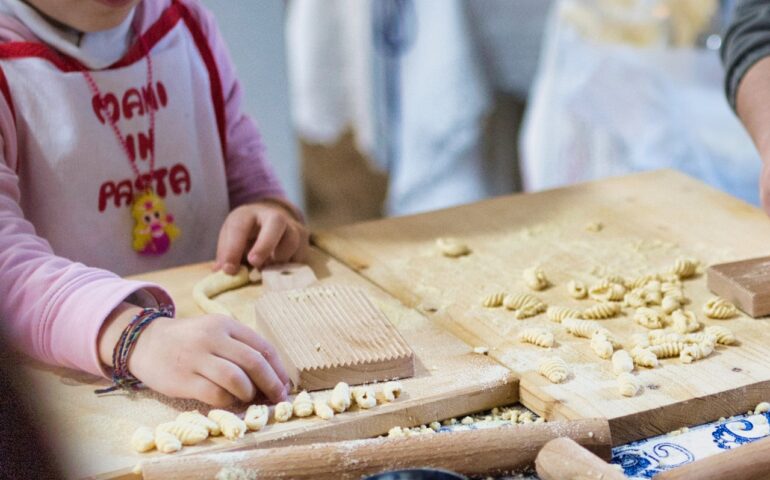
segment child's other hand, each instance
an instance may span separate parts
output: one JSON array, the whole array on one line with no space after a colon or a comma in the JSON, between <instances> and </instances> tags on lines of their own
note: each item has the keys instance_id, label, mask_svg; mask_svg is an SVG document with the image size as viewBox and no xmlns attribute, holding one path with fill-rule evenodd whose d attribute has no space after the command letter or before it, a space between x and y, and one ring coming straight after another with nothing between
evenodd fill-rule
<instances>
[{"instance_id":1,"label":"child's other hand","mask_svg":"<svg viewBox=\"0 0 770 480\"><path fill-rule=\"evenodd\" d=\"M240 206L229 214L220 231L215 265L215 269L222 269L229 274L235 274L244 256L250 264L256 268L261 268L268 263L303 262L307 254L309 243L309 233L303 224L295 218L288 208L272 201L265 201Z\"/></svg>"},{"instance_id":2,"label":"child's other hand","mask_svg":"<svg viewBox=\"0 0 770 480\"><path fill-rule=\"evenodd\" d=\"M129 371L148 387L171 397L196 399L217 407L227 406L238 400L250 403L260 391L268 400L274 403L285 400L289 389L289 378L274 348L254 331L235 320L223 315L206 315L187 319L160 318L152 322L139 338L129 360Z\"/></svg>"}]
</instances>

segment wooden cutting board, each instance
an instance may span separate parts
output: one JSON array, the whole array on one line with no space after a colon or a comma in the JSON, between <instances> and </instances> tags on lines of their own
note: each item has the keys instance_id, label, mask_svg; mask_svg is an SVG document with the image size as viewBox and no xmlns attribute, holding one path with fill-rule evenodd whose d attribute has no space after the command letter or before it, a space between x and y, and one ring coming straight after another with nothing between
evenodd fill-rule
<instances>
[{"instance_id":1,"label":"wooden cutting board","mask_svg":"<svg viewBox=\"0 0 770 480\"><path fill-rule=\"evenodd\" d=\"M664 368L641 370L639 377L645 389L633 399L620 396L608 362L596 357L586 340L574 338L542 315L528 320L516 320L505 309L484 309L479 303L483 295L497 291L527 291L520 276L523 269L540 264L555 286L537 294L548 304L579 307L588 305L566 295L565 282L574 278L591 282L608 273L630 276L667 270L679 255L693 256L708 264L770 254L770 222L762 211L674 171L660 171L600 181L534 194L510 196L426 214L358 224L315 234L315 243L408 305L418 308L470 344L496 347L489 353L520 376L520 397L523 404L550 419L609 418L615 443L622 443L748 410L762 400L770 400L770 322L742 316L728 321L706 320L706 325L721 324L733 329L742 343L740 347L720 348L711 358L685 366L677 359L663 360ZM537 364L547 351L517 342L516 335L523 326L542 325L554 330L558 346L552 351L563 357L574 371L574 379L561 385L550 384L537 373ZM445 258L435 248L436 237L454 236L467 243L473 253L459 258ZM686 294L693 299L692 309L704 320L700 307L710 295L703 275L685 284ZM647 331L627 317L603 321L628 346L631 333ZM603 224L598 232L588 224Z\"/></svg>"},{"instance_id":2,"label":"wooden cutting board","mask_svg":"<svg viewBox=\"0 0 770 480\"><path fill-rule=\"evenodd\" d=\"M209 439L200 446L184 448L178 455L204 451L209 452L267 446L275 446L372 437L386 433L392 426L412 426L515 402L518 394L517 381L510 371L489 357L471 353L470 347L418 313L405 307L346 267L315 249L311 255L310 264L318 277L320 285L344 284L363 288L400 332L415 354L415 377L403 381L405 392L396 402L365 411L350 411L326 421L314 418L293 420L283 424L273 424L236 442L231 442L221 438ZM28 363L24 369L37 398L44 399L40 423L45 425L69 478L135 478L129 472L139 461L163 454L136 454L129 448L129 438L139 425L153 426L174 419L178 412L195 408L205 411L206 407L195 402L174 400L149 392L130 397L121 393L100 397L94 395L92 390L106 384L101 380L85 374ZM198 264L139 276L164 286L175 299L179 316L201 315L190 296L193 284L211 272L209 264ZM260 286L250 286L217 296L243 323L254 326L254 300L262 294Z\"/></svg>"}]
</instances>

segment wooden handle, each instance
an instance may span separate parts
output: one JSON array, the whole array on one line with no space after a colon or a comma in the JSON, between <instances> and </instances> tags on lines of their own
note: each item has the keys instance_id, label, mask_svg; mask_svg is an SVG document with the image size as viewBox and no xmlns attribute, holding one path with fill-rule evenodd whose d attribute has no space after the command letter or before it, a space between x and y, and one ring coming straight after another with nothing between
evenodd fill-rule
<instances>
[{"instance_id":1,"label":"wooden handle","mask_svg":"<svg viewBox=\"0 0 770 480\"><path fill-rule=\"evenodd\" d=\"M274 265L264 268L261 272L262 285L268 290L273 291L300 289L308 287L316 283L317 279L314 272L308 265L293 263L278 265Z\"/></svg>"},{"instance_id":2,"label":"wooden handle","mask_svg":"<svg viewBox=\"0 0 770 480\"><path fill-rule=\"evenodd\" d=\"M443 468L469 475L491 475L515 472L532 465L539 450L547 442L555 438L567 436L604 458L609 460L611 452L611 438L608 422L604 418L514 426L499 428L424 435L400 439L382 438L267 449L239 452L172 457L148 463L142 467L145 480L162 479L212 479L224 468L234 467L256 473L260 479L292 478L297 479L358 479L362 476L392 469L419 467Z\"/></svg>"},{"instance_id":3,"label":"wooden handle","mask_svg":"<svg viewBox=\"0 0 770 480\"><path fill-rule=\"evenodd\" d=\"M770 437L741 446L656 475L655 480L751 480L767 479L770 471Z\"/></svg>"},{"instance_id":4,"label":"wooden handle","mask_svg":"<svg viewBox=\"0 0 770 480\"><path fill-rule=\"evenodd\" d=\"M558 480L578 478L582 480L623 480L627 477L616 468L610 465L594 454L570 438L565 437L552 440L545 444L536 457L535 463L538 476L543 480Z\"/></svg>"}]
</instances>

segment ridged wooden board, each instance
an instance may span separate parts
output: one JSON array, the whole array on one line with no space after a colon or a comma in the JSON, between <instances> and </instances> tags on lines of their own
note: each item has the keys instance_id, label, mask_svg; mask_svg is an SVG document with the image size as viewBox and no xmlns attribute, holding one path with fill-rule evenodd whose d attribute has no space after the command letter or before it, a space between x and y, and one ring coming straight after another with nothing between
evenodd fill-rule
<instances>
[{"instance_id":1,"label":"ridged wooden board","mask_svg":"<svg viewBox=\"0 0 770 480\"><path fill-rule=\"evenodd\" d=\"M343 381L352 385L399 378L407 378L414 375L414 354L402 336L360 288L345 286L321 286L283 292L266 293L256 301L256 322L278 349L291 376L298 388L311 391L332 388L339 382Z\"/></svg>"},{"instance_id":2,"label":"ridged wooden board","mask_svg":"<svg viewBox=\"0 0 770 480\"><path fill-rule=\"evenodd\" d=\"M487 345L491 355L520 375L520 401L548 419L609 418L615 442L626 442L748 410L762 400L770 400L770 321L742 316L724 321L705 318L700 308L710 296L703 273L685 283L685 294L694 301L689 307L705 325L724 325L734 331L742 345L735 347L719 347L712 357L687 365L676 359L662 360L663 368L641 369L636 374L643 386L642 393L632 398L621 397L609 361L597 358L586 339L571 337L563 326L549 321L544 314L518 321L509 310L483 308L481 298L497 291L533 293L548 304L584 308L592 304L568 296L565 283L574 278L592 283L609 274L632 276L669 270L679 255L692 256L709 265L770 254L770 221L761 210L674 171L658 171L582 184L556 190L497 198L473 204L424 214L357 224L317 233L313 239L318 245L408 305L419 309L471 345ZM539 361L546 355L561 355L573 372L569 382L553 385L537 373ZM629 349L632 334L648 331L631 320L632 309L625 308L623 317L602 321ZM549 350L521 343L516 337L524 327L540 326L554 331L556 347ZM529 292L522 278L523 269L540 265L553 285L542 292ZM436 248L437 237L455 237L469 245L471 255L447 259Z\"/></svg>"},{"instance_id":3,"label":"ridged wooden board","mask_svg":"<svg viewBox=\"0 0 770 480\"><path fill-rule=\"evenodd\" d=\"M397 401L368 410L353 409L327 421L312 417L279 424L270 423L262 431L249 434L234 443L218 437L194 447L186 447L177 455L365 438L384 434L394 426L415 426L446 417L457 416L517 401L518 390L517 379L509 370L491 358L472 353L467 345L418 312L408 308L329 256L313 249L308 260L321 286L347 285L362 289L409 344L415 354L415 377L403 380L405 391ZM102 379L68 370L52 368L28 361L23 361L30 397L40 400L39 424L52 443L68 478L136 478L129 473L137 463L147 459L164 458L163 453L137 454L130 449L129 440L134 430L141 425L152 426L174 419L180 411L195 409L207 411L206 406L196 402L175 400L147 391L132 396L120 393L97 397L92 391L107 384ZM210 264L198 264L140 275L140 278L162 285L175 298L178 317L188 317L202 314L191 298L193 285L210 273ZM252 285L216 296L241 322L256 328L254 301L264 293L264 287ZM312 393L322 398L329 395L329 391ZM238 406L233 411L243 411L246 407Z\"/></svg>"}]
</instances>

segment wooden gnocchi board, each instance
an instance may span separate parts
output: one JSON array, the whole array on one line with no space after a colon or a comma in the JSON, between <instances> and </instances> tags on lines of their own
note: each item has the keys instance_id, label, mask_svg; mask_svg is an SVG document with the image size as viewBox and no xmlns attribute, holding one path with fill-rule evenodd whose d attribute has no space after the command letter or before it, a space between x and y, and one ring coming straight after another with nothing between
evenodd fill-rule
<instances>
[{"instance_id":1,"label":"wooden gnocchi board","mask_svg":"<svg viewBox=\"0 0 770 480\"><path fill-rule=\"evenodd\" d=\"M745 317L724 321L705 319L705 323L729 326L741 340L741 347L720 347L710 358L685 366L676 359L664 360L662 368L640 370L638 376L644 386L641 394L631 399L620 396L608 361L597 358L587 340L574 338L543 316L518 321L505 309L484 309L479 303L483 295L496 291L527 292L520 275L523 269L539 264L555 286L536 294L548 304L583 308L591 304L568 297L564 284L573 277L590 283L609 273L633 276L666 270L680 254L693 256L708 264L770 254L770 222L762 211L674 171L658 171L588 183L539 193L509 196L436 212L358 224L317 233L315 243L412 308L416 307L471 345L491 346L490 354L520 376L520 398L523 404L550 420L604 417L609 419L615 444L622 443L748 410L763 400L770 400L770 320ZM554 352L565 358L574 375L567 383L555 386L536 373L539 359ZM525 326L542 325L554 330L557 344L552 352L518 342L515 335ZM435 247L436 237L454 236L469 244L472 254L455 259L442 256ZM685 293L694 300L690 307L704 321L700 308L709 296L704 274L685 284ZM628 346L631 333L647 331L627 316L602 322ZM586 226L597 222L604 226L599 232Z\"/></svg>"},{"instance_id":2,"label":"wooden gnocchi board","mask_svg":"<svg viewBox=\"0 0 770 480\"><path fill-rule=\"evenodd\" d=\"M293 420L283 424L270 424L264 429L233 443L221 438L210 439L197 447L186 447L177 455L372 437L386 433L392 426L414 426L442 418L460 415L518 401L517 380L510 371L491 358L472 353L468 346L416 311L407 308L349 269L315 249L311 254L310 263L322 286L339 284L352 285L363 288L403 336L415 353L415 377L403 381L405 392L396 402L365 411L352 410L326 421L315 418ZM181 411L197 408L206 411L206 406L195 402L174 400L148 392L131 397L121 393L98 397L92 391L105 384L101 379L63 369L56 369L28 362L24 369L36 398L43 398L41 423L54 444L54 448L69 478L135 478L129 473L140 460L164 455L159 453L137 454L129 448L131 433L140 425L153 426L173 419ZM193 285L211 272L209 264L198 264L147 274L140 277L164 286L176 300L178 316L193 316L201 313L190 297ZM253 302L262 294L260 286L250 286L217 296L240 320L249 325L255 325ZM330 392L316 392L320 397Z\"/></svg>"}]
</instances>

